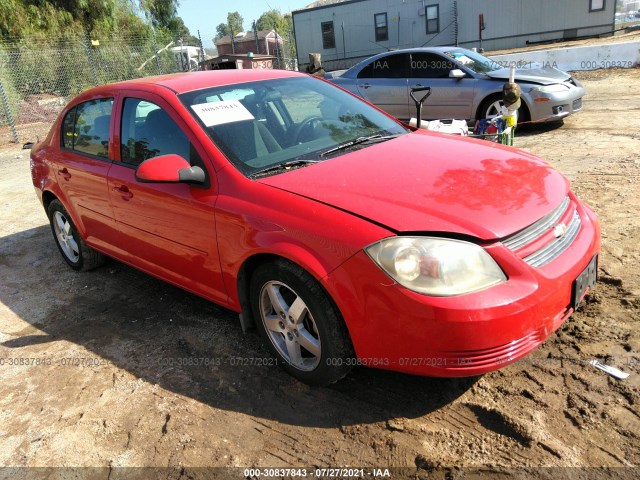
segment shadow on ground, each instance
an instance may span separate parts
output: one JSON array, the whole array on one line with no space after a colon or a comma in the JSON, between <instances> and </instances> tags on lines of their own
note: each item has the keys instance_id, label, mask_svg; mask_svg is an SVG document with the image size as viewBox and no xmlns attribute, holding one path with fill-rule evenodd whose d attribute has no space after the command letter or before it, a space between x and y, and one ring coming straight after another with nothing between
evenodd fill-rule
<instances>
[{"instance_id":1,"label":"shadow on ground","mask_svg":"<svg viewBox=\"0 0 640 480\"><path fill-rule=\"evenodd\" d=\"M564 125L564 120L558 120L560 121L529 123L519 124L516 129L515 139L517 143L517 137L522 136L532 136L556 130L560 128Z\"/></svg>"},{"instance_id":2,"label":"shadow on ground","mask_svg":"<svg viewBox=\"0 0 640 480\"><path fill-rule=\"evenodd\" d=\"M60 257L47 225L1 238L0 246L0 274L9 281L0 287L0 301L32 326L10 333L10 338L1 344L15 356L31 356L30 347L50 343L49 352L61 351L53 342L67 341L85 348L100 358L152 384L215 407L294 425L325 427L376 422L398 417L416 418L447 405L468 390L477 379L437 379L412 376L359 367L340 383L327 388L311 388L294 380L280 369L256 333L243 334L236 314L115 261L108 261L106 265L92 272L78 273L69 269Z\"/></svg>"}]
</instances>

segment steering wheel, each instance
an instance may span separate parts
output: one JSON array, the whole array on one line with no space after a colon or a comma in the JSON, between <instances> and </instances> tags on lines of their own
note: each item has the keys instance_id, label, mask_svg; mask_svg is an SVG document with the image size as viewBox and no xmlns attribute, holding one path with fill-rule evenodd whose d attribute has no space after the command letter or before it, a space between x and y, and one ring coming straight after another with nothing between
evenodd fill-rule
<instances>
[{"instance_id":1,"label":"steering wheel","mask_svg":"<svg viewBox=\"0 0 640 480\"><path fill-rule=\"evenodd\" d=\"M315 128L317 123L322 122L322 118L315 115L313 115L306 118L299 123L295 128L292 135L294 139L294 144L302 143L301 140L303 138L303 134L309 133Z\"/></svg>"}]
</instances>

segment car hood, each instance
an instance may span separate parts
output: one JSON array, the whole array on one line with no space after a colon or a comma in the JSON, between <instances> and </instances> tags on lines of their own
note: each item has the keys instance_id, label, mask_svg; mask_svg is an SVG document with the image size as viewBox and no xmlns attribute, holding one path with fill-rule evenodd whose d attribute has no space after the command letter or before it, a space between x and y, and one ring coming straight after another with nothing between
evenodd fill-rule
<instances>
[{"instance_id":1,"label":"car hood","mask_svg":"<svg viewBox=\"0 0 640 480\"><path fill-rule=\"evenodd\" d=\"M570 75L555 68L549 67L545 67L543 68L538 68L516 69L515 76L516 82L521 82L534 83L543 85L547 85L565 82L570 78ZM509 68L505 68L486 73L486 75L494 79L508 80L509 76Z\"/></svg>"},{"instance_id":2,"label":"car hood","mask_svg":"<svg viewBox=\"0 0 640 480\"><path fill-rule=\"evenodd\" d=\"M568 181L544 161L522 151L483 141L418 131L309 166L258 180L259 182L315 200L372 221L396 232L449 232L477 237L486 240L500 238L522 229L544 216L561 203L568 191Z\"/></svg>"}]
</instances>

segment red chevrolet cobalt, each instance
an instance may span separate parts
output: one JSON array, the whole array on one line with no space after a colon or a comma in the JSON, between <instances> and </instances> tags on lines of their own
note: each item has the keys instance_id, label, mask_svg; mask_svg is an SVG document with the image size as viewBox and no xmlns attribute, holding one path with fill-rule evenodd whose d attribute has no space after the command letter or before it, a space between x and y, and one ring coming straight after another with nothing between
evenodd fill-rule
<instances>
[{"instance_id":1,"label":"red chevrolet cobalt","mask_svg":"<svg viewBox=\"0 0 640 480\"><path fill-rule=\"evenodd\" d=\"M355 364L432 376L469 376L491 371L519 359L542 343L575 309L596 280L600 238L597 217L570 192L568 180L539 158L518 150L481 141L412 130L385 113L323 80L288 71L226 71L168 75L97 87L77 97L65 108L46 139L33 149L31 165L34 187L46 210L57 246L66 262L77 271L96 268L106 255L238 312L244 328L255 325L287 372L305 382L321 386L338 380Z\"/></svg>"}]
</instances>

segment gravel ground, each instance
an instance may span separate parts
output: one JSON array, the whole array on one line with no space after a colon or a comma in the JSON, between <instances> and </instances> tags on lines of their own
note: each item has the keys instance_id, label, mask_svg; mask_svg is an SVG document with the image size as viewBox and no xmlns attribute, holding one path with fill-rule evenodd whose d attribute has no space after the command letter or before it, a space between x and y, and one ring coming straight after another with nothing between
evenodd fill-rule
<instances>
[{"instance_id":1,"label":"gravel ground","mask_svg":"<svg viewBox=\"0 0 640 480\"><path fill-rule=\"evenodd\" d=\"M99 478L116 477L120 467L165 467L144 474L166 478L206 478L213 475L243 478L244 470L208 470L195 467L306 467L310 477L315 467L366 466L365 477L373 467L407 467L390 475L432 478L499 478L518 473L538 478L640 478L640 334L640 224L637 213L640 209L640 115L639 70L580 72L588 91L583 112L558 125L521 129L515 145L546 159L571 179L574 190L598 212L604 228L599 282L582 307L547 342L528 357L497 372L470 379L431 379L361 368L330 388L308 388L269 363L269 354L255 334L243 335L235 314L114 261L91 273L76 273L66 266L56 249L45 216L30 184L28 151L13 147L0 148L0 381L0 468L0 479L16 474L62 478L92 472ZM586 364L593 357L632 373L628 380L618 381ZM7 467L62 467L101 467L97 470L12 470Z\"/></svg>"}]
</instances>

